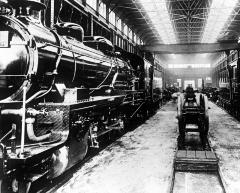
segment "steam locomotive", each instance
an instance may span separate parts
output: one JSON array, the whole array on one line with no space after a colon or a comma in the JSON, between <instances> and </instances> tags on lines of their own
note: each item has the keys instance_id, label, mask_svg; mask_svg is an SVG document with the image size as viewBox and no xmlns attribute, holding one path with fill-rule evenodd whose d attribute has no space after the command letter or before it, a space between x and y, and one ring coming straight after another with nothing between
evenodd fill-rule
<instances>
[{"instance_id":1,"label":"steam locomotive","mask_svg":"<svg viewBox=\"0 0 240 193\"><path fill-rule=\"evenodd\" d=\"M226 56L223 60L219 61L215 68L213 70L212 75L216 85L215 86L217 87L213 93L213 95L212 100L222 107L227 111L238 119L240 119L240 110L239 112L240 107L239 94L240 89L239 84L240 80L239 71L239 52L238 50L227 53L227 58Z\"/></svg>"},{"instance_id":2,"label":"steam locomotive","mask_svg":"<svg viewBox=\"0 0 240 193\"><path fill-rule=\"evenodd\" d=\"M74 23L57 23L52 30L44 26L39 19L39 15L46 6L40 2L35 0L0 1L0 129L0 192L29 192L32 183L43 176L52 179L58 176L84 158L89 147L99 148L99 138L113 131L120 132L125 129L129 120L135 117L147 117L149 112L158 107L161 100L162 78L162 73L159 67L136 55L127 52L115 53L111 42L101 36L85 37L82 27Z\"/></svg>"}]
</instances>

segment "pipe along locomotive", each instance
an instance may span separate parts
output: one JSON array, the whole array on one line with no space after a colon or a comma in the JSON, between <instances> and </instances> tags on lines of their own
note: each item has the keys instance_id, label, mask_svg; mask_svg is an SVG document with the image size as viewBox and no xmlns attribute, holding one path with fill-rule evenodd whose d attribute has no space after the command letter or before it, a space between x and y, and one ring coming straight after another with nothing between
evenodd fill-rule
<instances>
[{"instance_id":1,"label":"pipe along locomotive","mask_svg":"<svg viewBox=\"0 0 240 193\"><path fill-rule=\"evenodd\" d=\"M0 192L29 192L32 183L41 177L45 176L50 179L55 178L84 158L89 147L99 147L99 138L114 131L120 132L125 129L128 121L136 116L146 117L149 112L159 107L159 103L161 99L162 72L155 66L138 56L127 52L115 53L111 42L101 37L85 37L82 27L73 23L57 23L52 30L44 26L38 18L45 5L35 0L8 0L0 3L0 108Z\"/></svg>"}]
</instances>

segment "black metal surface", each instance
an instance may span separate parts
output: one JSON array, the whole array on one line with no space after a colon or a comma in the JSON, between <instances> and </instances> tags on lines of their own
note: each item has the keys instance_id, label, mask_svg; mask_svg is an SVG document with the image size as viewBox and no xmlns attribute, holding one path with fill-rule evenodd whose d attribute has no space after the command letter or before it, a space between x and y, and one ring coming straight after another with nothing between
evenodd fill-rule
<instances>
[{"instance_id":1,"label":"black metal surface","mask_svg":"<svg viewBox=\"0 0 240 193\"><path fill-rule=\"evenodd\" d=\"M99 149L91 148L86 156L81 162L77 163L66 171L64 174L50 181L45 178L44 177L35 182L32 186L32 188L29 193L47 193L54 192L60 188L64 183L72 178L74 173L79 170L83 167L85 163L86 163L92 158L97 155L111 144L114 142L123 135L130 130L134 130L136 128L141 124L143 120L136 119L131 122L129 122L127 126L127 130L125 130L119 133L120 132L115 133L115 136L114 133L110 141L109 138L111 136L102 136L104 137L100 140L101 145ZM108 140L104 139L108 137Z\"/></svg>"},{"instance_id":2,"label":"black metal surface","mask_svg":"<svg viewBox=\"0 0 240 193\"><path fill-rule=\"evenodd\" d=\"M132 119L141 119L146 115L145 111L155 109L159 106L161 85L153 82L154 78L162 78L162 73L154 73L153 62L149 62L140 57L134 62L134 53L124 58L124 53L120 56L112 52L101 43L100 49L94 49L85 45L82 41L84 36L81 26L71 23L63 23L56 25L54 29L48 29L37 19L38 13L31 15L31 11L39 11L40 7L32 1L25 1L23 5L17 3L14 7L16 15L0 15L0 35L6 34L6 42L1 42L0 49L6 55L0 58L0 102L1 110L5 110L5 114L1 114L1 136L13 132L9 128L17 128L14 138L15 154L11 149L13 139L9 142L7 138L2 141L8 147L0 160L5 163L3 158L7 157L6 167L9 186L16 181L24 187L18 191L27 192L26 187L29 183L52 173L57 173L53 178L80 162L87 152L88 134L91 125L98 127L96 133L105 143L110 134L115 133L114 129L109 129L113 125L120 125ZM66 162L66 167L54 170L58 165L58 160L63 166ZM62 94L56 85L63 86ZM25 97L24 87L26 87L26 101L22 101ZM73 88L77 89L76 95L72 94ZM40 137L51 134L49 137L43 139ZM62 148L67 151L60 155ZM60 160L62 155L66 159ZM65 94L70 90L69 95ZM26 121L31 118L31 122ZM33 138L29 137L32 133Z\"/></svg>"}]
</instances>

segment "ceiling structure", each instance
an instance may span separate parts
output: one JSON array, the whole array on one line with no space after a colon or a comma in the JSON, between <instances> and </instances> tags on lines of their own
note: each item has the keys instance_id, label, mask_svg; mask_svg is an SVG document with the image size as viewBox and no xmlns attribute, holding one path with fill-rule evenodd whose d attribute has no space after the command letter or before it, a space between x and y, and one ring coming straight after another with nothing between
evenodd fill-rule
<instances>
[{"instance_id":1,"label":"ceiling structure","mask_svg":"<svg viewBox=\"0 0 240 193\"><path fill-rule=\"evenodd\" d=\"M166 45L177 44L187 44L223 42L236 42L240 36L240 5L239 0L120 0L106 0L106 2L110 7L113 10L144 40L144 44L149 45L162 44Z\"/></svg>"},{"instance_id":2,"label":"ceiling structure","mask_svg":"<svg viewBox=\"0 0 240 193\"><path fill-rule=\"evenodd\" d=\"M240 48L240 47L239 43L231 42L223 42L219 43L200 43L180 44L156 44L142 45L141 48L142 50L146 50L150 52L169 54L182 54L189 53L187 54L198 53L211 53L222 52L228 50L236 50Z\"/></svg>"}]
</instances>

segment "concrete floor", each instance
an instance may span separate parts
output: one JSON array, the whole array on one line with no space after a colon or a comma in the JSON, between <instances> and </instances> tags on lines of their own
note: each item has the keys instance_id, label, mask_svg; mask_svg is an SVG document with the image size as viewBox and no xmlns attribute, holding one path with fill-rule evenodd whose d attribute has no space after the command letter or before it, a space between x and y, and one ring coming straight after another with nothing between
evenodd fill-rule
<instances>
[{"instance_id":1,"label":"concrete floor","mask_svg":"<svg viewBox=\"0 0 240 193\"><path fill-rule=\"evenodd\" d=\"M224 193L221 184L219 183L219 179L217 175L212 173L199 173L181 172L177 172L175 173L175 177L174 184L173 193Z\"/></svg>"},{"instance_id":2,"label":"concrete floor","mask_svg":"<svg viewBox=\"0 0 240 193\"><path fill-rule=\"evenodd\" d=\"M240 193L240 123L223 110L218 107L215 104L211 103L209 105L211 108L209 112L210 124L209 138L211 145L215 151L219 160L220 174L227 193Z\"/></svg>"},{"instance_id":3,"label":"concrete floor","mask_svg":"<svg viewBox=\"0 0 240 193\"><path fill-rule=\"evenodd\" d=\"M121 138L101 152L89 161L78 171L73 176L70 181L66 182L64 186L57 190L57 193L160 193L169 192L171 186L173 171L173 161L177 144L177 129L176 108L175 104L169 103L152 117L139 127L133 131L126 134Z\"/></svg>"},{"instance_id":4,"label":"concrete floor","mask_svg":"<svg viewBox=\"0 0 240 193\"><path fill-rule=\"evenodd\" d=\"M177 145L177 138L178 134L177 129L176 108L176 104L168 103L153 116L142 125L133 131L129 132L90 160L78 171L74 175L74 176L55 192L60 193L154 193L166 193L170 192L173 174L173 161ZM211 108L209 111L210 123L209 140L219 159L220 173L223 183L227 193L240 193L240 123L214 104L210 103ZM188 192L201 193L221 193L222 191L217 175L213 174L178 172L175 175L174 187L173 192L176 193Z\"/></svg>"}]
</instances>

